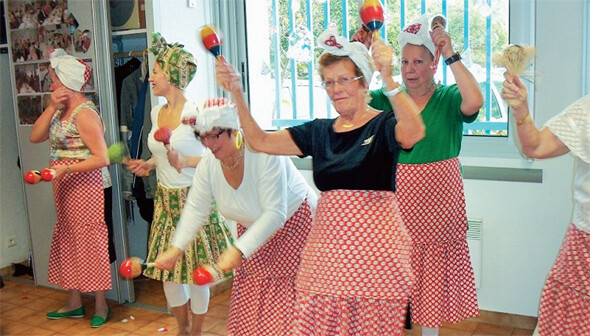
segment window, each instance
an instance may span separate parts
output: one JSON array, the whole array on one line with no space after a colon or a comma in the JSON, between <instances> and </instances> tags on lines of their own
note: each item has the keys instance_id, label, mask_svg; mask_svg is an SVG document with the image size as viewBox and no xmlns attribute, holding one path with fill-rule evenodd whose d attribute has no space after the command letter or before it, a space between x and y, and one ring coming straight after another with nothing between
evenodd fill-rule
<instances>
[{"instance_id":1,"label":"window","mask_svg":"<svg viewBox=\"0 0 590 336\"><path fill-rule=\"evenodd\" d=\"M583 81L583 94L590 94L590 66L588 66L590 58L589 56L590 50L590 34L588 30L590 27L590 0L586 0L584 4L584 28L583 26L584 37L583 41L586 52L582 55L583 63L582 61L583 66L582 70L586 73Z\"/></svg>"},{"instance_id":2,"label":"window","mask_svg":"<svg viewBox=\"0 0 590 336\"><path fill-rule=\"evenodd\" d=\"M253 115L262 127L270 130L293 126L315 118L332 118L337 115L321 85L315 62L322 50L314 48L317 36L328 27L336 28L342 35L351 36L359 26L358 7L364 0L256 0L243 2L246 32L237 32L244 35L246 50L240 59L247 60L237 66L248 80L244 81ZM531 24L534 11L530 1L486 0L381 0L385 9L385 22L380 32L382 37L398 51L397 37L402 28L410 21L425 13L430 17L441 12L448 20L447 29L451 35L455 49L462 54L464 62L479 82L485 102L478 120L471 124L465 124L464 135L472 135L476 138L505 139L509 136L509 126L508 109L499 94L503 79L503 69L496 69L492 63L492 56L510 43L530 44L535 38L522 34L514 40L510 25L511 17L518 17L516 24L521 31L534 31ZM451 72L441 59L436 77L443 84L455 83ZM379 88L380 84L376 75L371 85L372 89ZM399 67L395 70L399 76Z\"/></svg>"}]
</instances>

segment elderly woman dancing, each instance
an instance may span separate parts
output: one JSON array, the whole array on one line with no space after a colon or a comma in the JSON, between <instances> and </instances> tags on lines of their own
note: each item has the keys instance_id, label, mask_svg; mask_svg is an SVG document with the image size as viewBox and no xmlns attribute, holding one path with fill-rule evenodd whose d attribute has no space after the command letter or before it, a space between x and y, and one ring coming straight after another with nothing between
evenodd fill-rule
<instances>
[{"instance_id":1,"label":"elderly woman dancing","mask_svg":"<svg viewBox=\"0 0 590 336\"><path fill-rule=\"evenodd\" d=\"M330 29L318 36L318 43L324 50L318 62L323 85L339 116L334 119L316 119L302 125L275 132L264 132L256 123L250 113L242 95L239 79L233 67L223 60L217 60L217 81L231 93L238 107L239 115L248 143L255 150L271 154L312 156L314 180L318 188L322 191L313 227L303 252L301 264L296 284L297 296L297 314L294 335L402 335L405 311L413 280L410 263L411 240L401 221L395 194L395 175L399 153L412 148L424 135L424 127L416 106L406 93L391 95L391 103L395 109L381 112L367 106L369 81L373 78L374 66L380 71L389 91L395 88L391 65L393 50L380 40L375 41L372 59L362 43L348 41Z\"/></svg>"},{"instance_id":2,"label":"elderly woman dancing","mask_svg":"<svg viewBox=\"0 0 590 336\"><path fill-rule=\"evenodd\" d=\"M567 336L590 335L590 252L590 140L588 136L588 127L590 119L590 94L575 101L558 114L545 123L544 127L538 129L531 117L527 100L527 89L518 77L506 73L501 96L511 105L516 121L518 138L522 146L522 151L527 157L541 159L557 157L570 153L574 156L576 165L573 190L574 209L572 218L558 255L543 287L538 317L538 323L534 335L548 336L559 335Z\"/></svg>"},{"instance_id":3,"label":"elderly woman dancing","mask_svg":"<svg viewBox=\"0 0 590 336\"><path fill-rule=\"evenodd\" d=\"M212 99L200 105L196 125L200 141L211 150L205 153L195 175L171 248L156 260L158 268L168 268L182 253L183 248L206 219L207 209L204 205L215 199L223 216L239 223L238 230L239 237L233 246L224 251L218 261L219 268L226 270L237 269L233 285L228 325L228 335L261 336L290 335L293 327L295 300L295 276L301 260L301 251L311 229L312 213L316 209L317 196L291 161L287 158L251 152L244 143L239 127L236 106L226 99Z\"/></svg>"},{"instance_id":4,"label":"elderly woman dancing","mask_svg":"<svg viewBox=\"0 0 590 336\"><path fill-rule=\"evenodd\" d=\"M426 137L410 152L402 152L399 157L397 176L397 195L403 220L414 243L412 265L416 280L411 299L411 321L422 326L422 335L436 335L443 322L455 323L471 317L479 315L473 271L469 257L468 245L466 240L467 226L464 191L458 155L460 151L463 134L463 122L474 122L483 103L483 99L477 83L467 68L462 64L460 55L453 51L450 36L440 28L430 32L427 16L422 16L405 27L398 37L401 53L401 70L404 87L398 89L406 92L419 108L426 127ZM438 65L438 50L443 57L457 81L452 85L438 85L433 77ZM389 96L392 92L377 90L372 95L371 106L386 109L389 105Z\"/></svg>"}]
</instances>

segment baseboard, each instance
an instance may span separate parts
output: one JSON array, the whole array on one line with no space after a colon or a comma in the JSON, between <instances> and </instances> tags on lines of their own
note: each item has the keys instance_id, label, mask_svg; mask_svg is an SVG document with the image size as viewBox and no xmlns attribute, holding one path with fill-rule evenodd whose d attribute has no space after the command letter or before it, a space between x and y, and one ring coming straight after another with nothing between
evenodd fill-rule
<instances>
[{"instance_id":1,"label":"baseboard","mask_svg":"<svg viewBox=\"0 0 590 336\"><path fill-rule=\"evenodd\" d=\"M14 266L12 265L11 265L4 267L0 268L0 276L4 277L11 276L14 274Z\"/></svg>"}]
</instances>

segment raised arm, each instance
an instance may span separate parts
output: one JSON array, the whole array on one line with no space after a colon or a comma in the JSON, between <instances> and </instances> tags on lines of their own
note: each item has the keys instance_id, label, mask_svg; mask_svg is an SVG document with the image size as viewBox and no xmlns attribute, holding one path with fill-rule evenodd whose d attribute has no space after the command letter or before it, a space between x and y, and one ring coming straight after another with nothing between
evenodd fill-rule
<instances>
[{"instance_id":1,"label":"raised arm","mask_svg":"<svg viewBox=\"0 0 590 336\"><path fill-rule=\"evenodd\" d=\"M302 153L293 140L290 134L287 130L282 130L274 132L266 132L260 128L252 116L248 107L244 99L240 82L240 78L233 67L224 58L220 57L216 59L216 77L218 85L232 94L233 100L237 107L241 126L248 146L254 151L263 152L268 154L283 155L301 155Z\"/></svg>"},{"instance_id":2,"label":"raised arm","mask_svg":"<svg viewBox=\"0 0 590 336\"><path fill-rule=\"evenodd\" d=\"M517 126L517 132L523 154L531 158L547 158L559 156L569 152L568 147L546 127L539 130L535 125L530 115L527 98L527 91L525 86L520 80L518 76L514 77L506 73L501 95L503 99L507 101L512 109Z\"/></svg>"},{"instance_id":3,"label":"raised arm","mask_svg":"<svg viewBox=\"0 0 590 336\"><path fill-rule=\"evenodd\" d=\"M468 70L460 59L451 63L449 66L453 74L460 93L462 98L461 109L462 113L466 116L470 116L478 112L483 105L483 97L476 80L469 70ZM434 43L437 48L441 48L441 54L445 60L451 58L455 53L452 47L450 35L442 29L435 29L431 34Z\"/></svg>"},{"instance_id":4,"label":"raised arm","mask_svg":"<svg viewBox=\"0 0 590 336\"><path fill-rule=\"evenodd\" d=\"M425 136L425 127L419 109L411 97L403 91L400 85L393 80L393 48L386 45L379 37L373 41L372 48L372 55L375 65L380 72L385 85L383 91L388 98L394 110L397 119L396 130L396 140L401 144L402 148L411 148Z\"/></svg>"}]
</instances>

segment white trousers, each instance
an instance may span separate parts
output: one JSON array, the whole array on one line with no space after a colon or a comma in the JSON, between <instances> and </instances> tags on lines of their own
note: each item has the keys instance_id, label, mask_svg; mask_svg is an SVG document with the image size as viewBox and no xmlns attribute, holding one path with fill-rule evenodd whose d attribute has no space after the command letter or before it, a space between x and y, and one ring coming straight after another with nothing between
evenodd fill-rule
<instances>
[{"instance_id":1,"label":"white trousers","mask_svg":"<svg viewBox=\"0 0 590 336\"><path fill-rule=\"evenodd\" d=\"M180 284L168 281L163 283L164 292L169 306L172 307L178 307L187 303L190 298L191 301L190 306L193 314L205 314L208 310L210 294L209 287L208 285L201 286L190 284Z\"/></svg>"}]
</instances>

